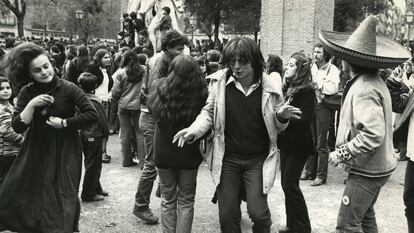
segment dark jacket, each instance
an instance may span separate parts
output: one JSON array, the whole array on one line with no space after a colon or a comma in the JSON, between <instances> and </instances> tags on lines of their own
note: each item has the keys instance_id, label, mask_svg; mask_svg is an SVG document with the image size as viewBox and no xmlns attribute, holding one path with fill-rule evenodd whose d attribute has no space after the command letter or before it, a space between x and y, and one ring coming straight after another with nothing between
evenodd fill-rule
<instances>
[{"instance_id":1,"label":"dark jacket","mask_svg":"<svg viewBox=\"0 0 414 233\"><path fill-rule=\"evenodd\" d=\"M78 85L78 81L77 80L80 74L84 72L87 66L89 65L90 61L82 58L80 57L75 57L71 62L70 60L70 64L68 68L66 78L67 76L67 80Z\"/></svg>"},{"instance_id":2,"label":"dark jacket","mask_svg":"<svg viewBox=\"0 0 414 233\"><path fill-rule=\"evenodd\" d=\"M280 135L278 139L278 146L281 151L286 151L290 152L295 155L307 157L311 154L314 154L315 148L313 137L313 132L311 127L314 118L316 101L316 97L315 90L309 86L299 90L295 93L294 93L290 103L293 106L299 108L302 112L301 120L291 119L286 129Z\"/></svg>"},{"instance_id":3,"label":"dark jacket","mask_svg":"<svg viewBox=\"0 0 414 233\"><path fill-rule=\"evenodd\" d=\"M100 99L94 95L92 94L86 94L88 98L91 102L97 112L98 117L97 121L96 121L88 127L80 131L82 137L85 138L92 138L105 137L109 135L109 126L105 111L102 104Z\"/></svg>"},{"instance_id":4,"label":"dark jacket","mask_svg":"<svg viewBox=\"0 0 414 233\"><path fill-rule=\"evenodd\" d=\"M96 64L93 62L92 61L87 67L85 71L90 73L96 76L98 80L97 85L98 88L102 83L103 81L103 74L98 64ZM109 92L112 88L113 84L113 80L109 72L109 67L106 71L108 75L109 80L108 91Z\"/></svg>"}]
</instances>

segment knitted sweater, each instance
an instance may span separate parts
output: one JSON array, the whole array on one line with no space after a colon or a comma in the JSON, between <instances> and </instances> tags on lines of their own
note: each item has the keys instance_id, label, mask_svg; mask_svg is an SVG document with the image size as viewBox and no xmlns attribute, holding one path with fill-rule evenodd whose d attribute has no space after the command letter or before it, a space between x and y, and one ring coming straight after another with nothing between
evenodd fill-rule
<instances>
[{"instance_id":1,"label":"knitted sweater","mask_svg":"<svg viewBox=\"0 0 414 233\"><path fill-rule=\"evenodd\" d=\"M19 151L24 139L22 135L18 134L12 129L11 124L12 115L14 110L13 106L9 105L0 105L0 156L16 156Z\"/></svg>"}]
</instances>

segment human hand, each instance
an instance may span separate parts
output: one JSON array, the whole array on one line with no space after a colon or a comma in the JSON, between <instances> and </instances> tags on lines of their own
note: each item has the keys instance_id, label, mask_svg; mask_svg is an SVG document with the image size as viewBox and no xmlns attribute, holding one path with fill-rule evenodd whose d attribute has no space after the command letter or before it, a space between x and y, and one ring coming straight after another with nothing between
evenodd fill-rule
<instances>
[{"instance_id":1,"label":"human hand","mask_svg":"<svg viewBox=\"0 0 414 233\"><path fill-rule=\"evenodd\" d=\"M47 124L52 127L56 129L58 129L63 128L63 124L62 123L63 119L62 118L50 116L46 122L46 124Z\"/></svg>"},{"instance_id":2,"label":"human hand","mask_svg":"<svg viewBox=\"0 0 414 233\"><path fill-rule=\"evenodd\" d=\"M172 143L176 143L178 140L178 147L183 147L185 142L189 143L190 144L194 141L196 134L190 128L186 128L178 132L174 135Z\"/></svg>"},{"instance_id":3,"label":"human hand","mask_svg":"<svg viewBox=\"0 0 414 233\"><path fill-rule=\"evenodd\" d=\"M33 98L28 104L29 106L34 107L39 107L47 105L51 105L54 101L54 97L47 94L42 94Z\"/></svg>"},{"instance_id":4,"label":"human hand","mask_svg":"<svg viewBox=\"0 0 414 233\"><path fill-rule=\"evenodd\" d=\"M329 161L328 159L329 163L330 163L334 166L337 167L342 161L337 151L334 151L330 153L329 156Z\"/></svg>"},{"instance_id":5,"label":"human hand","mask_svg":"<svg viewBox=\"0 0 414 233\"><path fill-rule=\"evenodd\" d=\"M399 65L398 67L397 67L392 71L391 75L395 81L400 82L402 81L403 70L402 69Z\"/></svg>"},{"instance_id":6,"label":"human hand","mask_svg":"<svg viewBox=\"0 0 414 233\"><path fill-rule=\"evenodd\" d=\"M277 116L283 119L289 120L290 119L300 119L302 114L302 112L299 108L291 106L292 105L286 104L285 104L277 110Z\"/></svg>"}]
</instances>

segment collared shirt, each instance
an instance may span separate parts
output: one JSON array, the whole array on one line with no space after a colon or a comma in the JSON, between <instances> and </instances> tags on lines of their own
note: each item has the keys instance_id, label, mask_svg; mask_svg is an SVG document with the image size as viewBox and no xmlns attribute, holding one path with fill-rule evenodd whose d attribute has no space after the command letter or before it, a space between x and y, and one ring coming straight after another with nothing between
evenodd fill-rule
<instances>
[{"instance_id":1,"label":"collared shirt","mask_svg":"<svg viewBox=\"0 0 414 233\"><path fill-rule=\"evenodd\" d=\"M316 64L313 64L311 71L313 81L317 84L317 95L318 101L319 103L323 95L332 95L337 93L339 87L340 79L339 75L340 73L337 67L329 62L322 66L323 67L318 68Z\"/></svg>"},{"instance_id":2,"label":"collared shirt","mask_svg":"<svg viewBox=\"0 0 414 233\"><path fill-rule=\"evenodd\" d=\"M246 93L243 87L239 81L232 76L230 76L230 77L226 83L226 86L233 82L234 82L236 88L243 93L246 97L248 96L260 86L261 82L260 80L257 82L251 85L247 91Z\"/></svg>"}]
</instances>

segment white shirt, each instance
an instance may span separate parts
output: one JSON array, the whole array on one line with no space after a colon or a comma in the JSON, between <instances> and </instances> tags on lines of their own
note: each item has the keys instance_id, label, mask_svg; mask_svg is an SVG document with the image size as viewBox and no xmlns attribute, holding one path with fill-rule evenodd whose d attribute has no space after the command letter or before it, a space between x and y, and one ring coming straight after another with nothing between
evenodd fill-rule
<instances>
[{"instance_id":1,"label":"white shirt","mask_svg":"<svg viewBox=\"0 0 414 233\"><path fill-rule=\"evenodd\" d=\"M282 79L279 73L277 72L272 72L268 75L270 79L276 80L277 86L277 92L281 94L282 92Z\"/></svg>"},{"instance_id":2,"label":"white shirt","mask_svg":"<svg viewBox=\"0 0 414 233\"><path fill-rule=\"evenodd\" d=\"M312 68L311 69L312 79L317 85L317 95L318 101L319 103L323 95L332 95L337 93L339 87L340 79L339 75L340 73L337 67L329 62L322 66L323 67L318 68L316 64L313 64Z\"/></svg>"},{"instance_id":3,"label":"white shirt","mask_svg":"<svg viewBox=\"0 0 414 233\"><path fill-rule=\"evenodd\" d=\"M105 68L100 68L101 71L103 75L103 80L100 86L98 86L95 90L95 95L98 97L103 101L108 101L109 95L108 96L109 92L108 90L109 84L109 78Z\"/></svg>"},{"instance_id":4,"label":"white shirt","mask_svg":"<svg viewBox=\"0 0 414 233\"><path fill-rule=\"evenodd\" d=\"M226 83L226 86L233 82L235 83L235 87L240 91L247 97L249 95L254 91L260 86L261 82L259 81L251 85L247 91L248 92L245 92L243 87L239 81L232 76L231 76Z\"/></svg>"}]
</instances>

